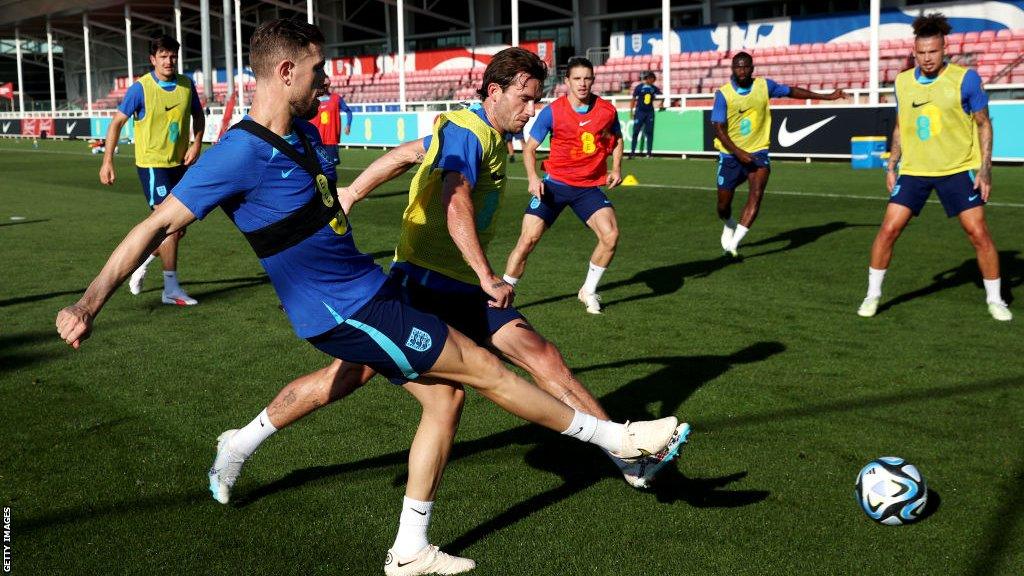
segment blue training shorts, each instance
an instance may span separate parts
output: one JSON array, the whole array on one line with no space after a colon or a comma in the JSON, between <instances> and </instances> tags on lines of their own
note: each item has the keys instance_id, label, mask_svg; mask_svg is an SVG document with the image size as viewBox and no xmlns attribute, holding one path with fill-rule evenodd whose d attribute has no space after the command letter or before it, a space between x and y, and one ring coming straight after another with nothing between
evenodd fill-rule
<instances>
[{"instance_id":1,"label":"blue training shorts","mask_svg":"<svg viewBox=\"0 0 1024 576\"><path fill-rule=\"evenodd\" d=\"M910 209L915 216L919 215L934 188L948 217L956 216L966 210L983 204L980 191L974 188L974 171L965 171L950 175L934 177L922 176L900 175L891 193L889 202L905 206Z\"/></svg>"},{"instance_id":2,"label":"blue training shorts","mask_svg":"<svg viewBox=\"0 0 1024 576\"><path fill-rule=\"evenodd\" d=\"M478 286L459 281L407 262L398 262L391 265L391 278L403 286L408 303L420 310L436 315L447 324L465 335L482 347L489 346L491 336L511 321L519 320L526 322L525 317L513 307L495 308L488 306L490 296Z\"/></svg>"},{"instance_id":3,"label":"blue training shorts","mask_svg":"<svg viewBox=\"0 0 1024 576\"><path fill-rule=\"evenodd\" d=\"M396 384L403 384L430 370L442 352L448 336L448 326L436 316L418 310L403 301L400 285L390 278L380 289L377 294L351 317L328 332L308 339L313 346L330 356L349 362L366 365Z\"/></svg>"},{"instance_id":4,"label":"blue training shorts","mask_svg":"<svg viewBox=\"0 0 1024 576\"><path fill-rule=\"evenodd\" d=\"M142 185L143 192L151 209L160 204L183 177L186 171L187 167L183 165L170 168L149 168L137 167L138 174Z\"/></svg>"},{"instance_id":5,"label":"blue training shorts","mask_svg":"<svg viewBox=\"0 0 1024 576\"><path fill-rule=\"evenodd\" d=\"M768 151L762 150L752 154L753 163L742 165L734 155L728 154L720 154L717 175L717 189L733 191L749 178L749 174L761 168L770 168L770 161Z\"/></svg>"},{"instance_id":6,"label":"blue training shorts","mask_svg":"<svg viewBox=\"0 0 1024 576\"><path fill-rule=\"evenodd\" d=\"M599 187L581 188L544 178L543 183L544 190L540 199L533 197L524 213L540 217L548 227L552 225L565 207L569 206L581 221L585 224L594 213L605 207L613 207L612 203Z\"/></svg>"}]
</instances>

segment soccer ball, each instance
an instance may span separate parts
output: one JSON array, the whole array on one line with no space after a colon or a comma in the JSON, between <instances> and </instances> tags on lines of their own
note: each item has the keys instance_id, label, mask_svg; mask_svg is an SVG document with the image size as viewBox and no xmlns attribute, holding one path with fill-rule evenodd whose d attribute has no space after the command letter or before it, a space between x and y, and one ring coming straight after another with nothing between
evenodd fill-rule
<instances>
[{"instance_id":1,"label":"soccer ball","mask_svg":"<svg viewBox=\"0 0 1024 576\"><path fill-rule=\"evenodd\" d=\"M873 520L879 523L892 526L906 524L918 520L926 505L927 499L927 487L924 478L915 466L898 457L882 457L872 461L862 468L856 479L856 496L864 512Z\"/></svg>"}]
</instances>

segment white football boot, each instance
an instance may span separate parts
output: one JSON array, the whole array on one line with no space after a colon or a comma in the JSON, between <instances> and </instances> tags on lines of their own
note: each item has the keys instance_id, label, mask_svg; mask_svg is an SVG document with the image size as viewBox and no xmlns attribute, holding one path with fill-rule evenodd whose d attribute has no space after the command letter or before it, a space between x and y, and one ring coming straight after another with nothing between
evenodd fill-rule
<instances>
[{"instance_id":1,"label":"white football boot","mask_svg":"<svg viewBox=\"0 0 1024 576\"><path fill-rule=\"evenodd\" d=\"M674 416L649 421L626 422L622 448L619 452L612 452L613 455L623 460L630 461L655 455L665 449L673 438L679 420Z\"/></svg>"},{"instance_id":2,"label":"white football boot","mask_svg":"<svg viewBox=\"0 0 1024 576\"><path fill-rule=\"evenodd\" d=\"M214 499L223 504L227 504L230 499L230 492L238 477L246 458L232 451L228 447L229 440L239 430L227 430L220 435L217 440L217 451L214 463L208 472L209 482L209 489Z\"/></svg>"},{"instance_id":3,"label":"white football boot","mask_svg":"<svg viewBox=\"0 0 1024 576\"><path fill-rule=\"evenodd\" d=\"M865 318L872 317L876 314L880 298L881 297L866 297L857 310L858 315Z\"/></svg>"},{"instance_id":4,"label":"white football boot","mask_svg":"<svg viewBox=\"0 0 1024 576\"><path fill-rule=\"evenodd\" d=\"M144 280L147 273L148 265L144 264L138 267L131 275L129 281L129 289L131 294L138 295L142 292Z\"/></svg>"},{"instance_id":5,"label":"white football boot","mask_svg":"<svg viewBox=\"0 0 1024 576\"><path fill-rule=\"evenodd\" d=\"M587 312L591 314L601 314L601 304L600 306L601 297L596 293L587 292L581 288L578 293L578 297L579 301L585 304Z\"/></svg>"},{"instance_id":6,"label":"white football boot","mask_svg":"<svg viewBox=\"0 0 1024 576\"><path fill-rule=\"evenodd\" d=\"M1009 310L1007 304L1004 302L988 302L988 311L995 320L1000 321L1012 321L1013 315Z\"/></svg>"},{"instance_id":7,"label":"white football boot","mask_svg":"<svg viewBox=\"0 0 1024 576\"><path fill-rule=\"evenodd\" d=\"M384 566L384 571L387 576L413 576L433 574L445 575L458 574L473 570L476 566L476 562L471 559L450 555L439 550L437 546L427 545L411 558L402 560L396 557L392 550L388 550Z\"/></svg>"},{"instance_id":8,"label":"white football boot","mask_svg":"<svg viewBox=\"0 0 1024 576\"><path fill-rule=\"evenodd\" d=\"M162 294L162 303L167 304L181 306L192 306L198 304L197 300L189 296L183 289L180 288L173 292L164 291Z\"/></svg>"},{"instance_id":9,"label":"white football boot","mask_svg":"<svg viewBox=\"0 0 1024 576\"><path fill-rule=\"evenodd\" d=\"M656 454L650 457L640 459L627 465L622 471L625 479L633 488L646 489L651 487L655 477L663 468L677 457L682 446L686 442L691 431L689 423L682 423L675 430L667 446Z\"/></svg>"},{"instance_id":10,"label":"white football boot","mask_svg":"<svg viewBox=\"0 0 1024 576\"><path fill-rule=\"evenodd\" d=\"M724 225L720 240L722 248L724 252L729 252L733 237L734 229Z\"/></svg>"}]
</instances>

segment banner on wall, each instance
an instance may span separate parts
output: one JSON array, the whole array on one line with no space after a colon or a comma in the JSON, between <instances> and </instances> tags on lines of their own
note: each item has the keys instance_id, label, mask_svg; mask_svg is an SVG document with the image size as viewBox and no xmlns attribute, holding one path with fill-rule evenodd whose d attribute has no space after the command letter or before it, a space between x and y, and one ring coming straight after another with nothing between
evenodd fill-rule
<instances>
[{"instance_id":1,"label":"banner on wall","mask_svg":"<svg viewBox=\"0 0 1024 576\"><path fill-rule=\"evenodd\" d=\"M654 152L687 151L694 151L702 149L703 145L704 123L704 113L700 110L666 110L655 113L655 124L653 148ZM633 121L629 116L628 112L620 111L618 115L623 134L625 152L627 155L632 145L633 129ZM638 142L637 150L641 149ZM642 149L646 151L646 144Z\"/></svg>"},{"instance_id":2,"label":"banner on wall","mask_svg":"<svg viewBox=\"0 0 1024 576\"><path fill-rule=\"evenodd\" d=\"M849 14L767 19L674 30L669 33L668 53L733 50L813 43L867 42L870 34L869 15L865 12ZM901 9L892 8L880 11L879 39L912 38L911 22L922 12L940 11L948 17L954 31L959 33L976 31L1024 28L1024 0L1004 0L968 3L942 3L918 5ZM611 58L639 55L661 55L664 48L661 32L652 30L629 33L615 33L610 37L609 54Z\"/></svg>"},{"instance_id":3,"label":"banner on wall","mask_svg":"<svg viewBox=\"0 0 1024 576\"><path fill-rule=\"evenodd\" d=\"M472 48L456 48L410 52L405 54L405 71L433 71L456 70L487 66L494 54L509 47L507 44ZM335 76L368 75L379 73L397 73L397 54L387 54L387 55L351 57L331 59L326 67L328 73ZM520 46L535 53L551 67L554 67L554 42L549 40L522 42Z\"/></svg>"},{"instance_id":4,"label":"banner on wall","mask_svg":"<svg viewBox=\"0 0 1024 576\"><path fill-rule=\"evenodd\" d=\"M362 114L354 119L350 134L343 136L343 145L379 145L392 146L421 137L426 134L419 134L418 113L394 113L384 112L382 113Z\"/></svg>"},{"instance_id":5,"label":"banner on wall","mask_svg":"<svg viewBox=\"0 0 1024 576\"><path fill-rule=\"evenodd\" d=\"M88 118L77 118L73 119L55 119L54 135L63 137L86 138L91 135L90 122Z\"/></svg>"},{"instance_id":6,"label":"banner on wall","mask_svg":"<svg viewBox=\"0 0 1024 576\"><path fill-rule=\"evenodd\" d=\"M848 155L850 151L850 141L852 137L874 136L891 137L895 124L895 107L863 108L837 108L822 106L806 108L792 108L772 107L771 112L772 119L770 152L775 153ZM715 150L713 143L715 135L710 123L711 111L706 109L703 113L705 129L703 139L703 150L711 152Z\"/></svg>"},{"instance_id":7,"label":"banner on wall","mask_svg":"<svg viewBox=\"0 0 1024 576\"><path fill-rule=\"evenodd\" d=\"M93 118L89 121L88 125L90 129L89 137L96 139L105 139L110 124L113 118L107 117ZM130 118L121 129L120 140L130 140L134 138L134 121Z\"/></svg>"},{"instance_id":8,"label":"banner on wall","mask_svg":"<svg viewBox=\"0 0 1024 576\"><path fill-rule=\"evenodd\" d=\"M0 120L0 135L22 135L22 126L21 128L22 121L19 119L6 119L4 120Z\"/></svg>"},{"instance_id":9,"label":"banner on wall","mask_svg":"<svg viewBox=\"0 0 1024 576\"><path fill-rule=\"evenodd\" d=\"M54 122L53 118L45 117L47 118L23 118L21 123L22 135L29 136L41 136L44 132L49 136L54 136Z\"/></svg>"}]
</instances>

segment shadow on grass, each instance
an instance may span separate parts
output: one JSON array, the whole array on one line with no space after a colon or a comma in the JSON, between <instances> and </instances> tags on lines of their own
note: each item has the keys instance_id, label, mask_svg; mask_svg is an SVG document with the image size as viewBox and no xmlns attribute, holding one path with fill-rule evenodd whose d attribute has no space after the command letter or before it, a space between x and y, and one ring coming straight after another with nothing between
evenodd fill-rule
<instances>
[{"instance_id":1,"label":"shadow on grass","mask_svg":"<svg viewBox=\"0 0 1024 576\"><path fill-rule=\"evenodd\" d=\"M24 332L17 332L0 335L0 374L11 373L17 370L48 361L60 356L65 353L61 348L56 346L42 350L38 349L38 344L49 343L53 344L62 343L55 329L50 331ZM26 378L31 377L25 373Z\"/></svg>"},{"instance_id":2,"label":"shadow on grass","mask_svg":"<svg viewBox=\"0 0 1024 576\"><path fill-rule=\"evenodd\" d=\"M74 295L79 296L87 289L83 286L82 288L69 290L43 293L16 297L3 300L0 300L0 308L14 305L41 301L64 296Z\"/></svg>"},{"instance_id":3,"label":"shadow on grass","mask_svg":"<svg viewBox=\"0 0 1024 576\"><path fill-rule=\"evenodd\" d=\"M882 312L892 307L909 302L918 298L929 296L947 289L954 288L968 284L973 284L983 290L982 278L979 272L976 259L970 258L957 266L938 273L933 278L933 284L900 295L893 299L882 303L878 308L878 312ZM1000 269L1002 281L1002 297L1008 303L1012 303L1013 299L1011 289L1021 286L1024 281L1024 260L1020 256L1020 251L999 251Z\"/></svg>"},{"instance_id":4,"label":"shadow on grass","mask_svg":"<svg viewBox=\"0 0 1024 576\"><path fill-rule=\"evenodd\" d=\"M750 244L744 245L745 249L785 242L784 246L763 252L745 254L738 260L727 255L723 255L708 259L682 263L654 268L636 273L630 278L604 284L599 288L605 299L601 307L607 308L626 303L671 294L681 290L688 278L704 278L719 270L742 261L797 249L812 243L827 235L847 228L873 226L866 224L850 224L839 220L831 223L794 229ZM615 289L633 286L641 283L649 289L649 293L635 295L613 300L608 298L608 294ZM520 309L576 298L576 292L547 298L517 306Z\"/></svg>"},{"instance_id":5,"label":"shadow on grass","mask_svg":"<svg viewBox=\"0 0 1024 576\"><path fill-rule=\"evenodd\" d=\"M1010 480L1003 485L1001 504L999 508L989 519L982 536L978 541L984 543L967 574L974 576L986 576L1000 572L996 569L1002 566L1009 570L1005 573L1020 573L1019 568L1014 572L1007 562L1001 562L1005 556L1012 554L1020 555L1019 535L1024 528L1024 449L1017 454L1017 461Z\"/></svg>"}]
</instances>

